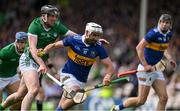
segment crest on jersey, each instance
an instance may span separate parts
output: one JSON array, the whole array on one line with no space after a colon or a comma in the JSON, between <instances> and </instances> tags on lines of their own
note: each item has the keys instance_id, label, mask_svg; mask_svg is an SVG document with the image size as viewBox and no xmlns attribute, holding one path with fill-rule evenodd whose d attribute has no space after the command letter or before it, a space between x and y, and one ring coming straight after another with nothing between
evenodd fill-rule
<instances>
[{"instance_id":1,"label":"crest on jersey","mask_svg":"<svg viewBox=\"0 0 180 111\"><path fill-rule=\"evenodd\" d=\"M57 37L57 33L53 33L53 36L56 37Z\"/></svg>"},{"instance_id":2,"label":"crest on jersey","mask_svg":"<svg viewBox=\"0 0 180 111\"><path fill-rule=\"evenodd\" d=\"M79 51L80 51L80 47L76 46L75 45L75 49Z\"/></svg>"},{"instance_id":3,"label":"crest on jersey","mask_svg":"<svg viewBox=\"0 0 180 111\"><path fill-rule=\"evenodd\" d=\"M95 51L91 51L91 55L92 57L96 57L96 52Z\"/></svg>"}]
</instances>

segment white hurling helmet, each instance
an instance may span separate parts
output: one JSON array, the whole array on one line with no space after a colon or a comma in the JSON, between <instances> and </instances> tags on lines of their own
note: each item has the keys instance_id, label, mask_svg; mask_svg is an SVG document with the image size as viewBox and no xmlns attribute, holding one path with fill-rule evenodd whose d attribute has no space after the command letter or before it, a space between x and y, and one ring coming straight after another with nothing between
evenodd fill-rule
<instances>
[{"instance_id":1,"label":"white hurling helmet","mask_svg":"<svg viewBox=\"0 0 180 111\"><path fill-rule=\"evenodd\" d=\"M86 26L85 30L91 32L89 33L94 32L101 33L102 35L103 32L102 27L100 25L93 22L89 22L91 23L87 23Z\"/></svg>"}]
</instances>

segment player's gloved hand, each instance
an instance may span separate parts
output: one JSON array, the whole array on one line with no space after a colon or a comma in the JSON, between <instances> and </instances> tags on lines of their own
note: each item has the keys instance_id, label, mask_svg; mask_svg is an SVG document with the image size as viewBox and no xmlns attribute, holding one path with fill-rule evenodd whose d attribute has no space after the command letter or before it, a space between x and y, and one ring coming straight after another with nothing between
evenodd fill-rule
<instances>
[{"instance_id":1,"label":"player's gloved hand","mask_svg":"<svg viewBox=\"0 0 180 111\"><path fill-rule=\"evenodd\" d=\"M107 41L108 40L103 39L99 39L100 42L104 44L109 45L111 43Z\"/></svg>"},{"instance_id":2,"label":"player's gloved hand","mask_svg":"<svg viewBox=\"0 0 180 111\"><path fill-rule=\"evenodd\" d=\"M38 49L37 52L37 56L40 57L44 56L45 54L44 50L42 49Z\"/></svg>"},{"instance_id":3,"label":"player's gloved hand","mask_svg":"<svg viewBox=\"0 0 180 111\"><path fill-rule=\"evenodd\" d=\"M112 75L106 74L103 80L103 85L107 85L106 86L110 84L111 80L111 76Z\"/></svg>"}]
</instances>

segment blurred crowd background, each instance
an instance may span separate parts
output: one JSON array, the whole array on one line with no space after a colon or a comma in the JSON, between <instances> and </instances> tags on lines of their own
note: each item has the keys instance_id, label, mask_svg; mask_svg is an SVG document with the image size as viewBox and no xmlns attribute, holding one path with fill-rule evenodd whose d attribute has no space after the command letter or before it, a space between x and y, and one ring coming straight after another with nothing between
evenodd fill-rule
<instances>
[{"instance_id":1,"label":"blurred crowd background","mask_svg":"<svg viewBox=\"0 0 180 111\"><path fill-rule=\"evenodd\" d=\"M32 20L40 15L40 10L41 6L48 4L54 5L58 7L60 11L60 16L59 18L66 27L80 34L84 33L85 24L92 21L102 25L104 32L104 38L110 42L110 45L106 45L107 50L110 56L113 61L116 72L120 72L125 70L134 69L136 68L139 61L136 52L135 48L139 41L139 33L140 11L140 4L141 0L0 0L0 48L1 48L15 40L15 36L14 36L17 31L26 31L29 25ZM179 24L180 20L180 1L176 0L172 1L168 0L148 0L147 15L147 24L146 31L150 30L149 29L157 26L158 20L162 13L168 13L172 15L173 19L173 29L172 27L173 35L171 45L170 45L173 56L176 61L178 66L176 71L172 71L170 67L166 68L165 75L167 79L167 84L169 96L169 99L167 107L169 109L180 109L180 64L180 30L179 32L180 26ZM97 110L108 110L112 104L117 103L126 98L130 96L137 96L137 81L136 76L130 77L130 82L116 84L111 87L105 88L100 89L89 92L89 98L84 104L77 106L72 109ZM58 86L48 79L49 78L44 77L43 82L43 86L45 90L46 97L45 100L46 104L44 109L52 109L56 107L57 102L62 94L62 90ZM66 49L60 49L53 51L50 55L50 61L54 66L56 70L60 70L66 60ZM93 85L97 83L101 82L103 75L103 66L99 65L98 61L94 65L90 73L89 80L87 85ZM147 102L144 106L135 109L137 110L146 110L155 108L157 97L152 90Z\"/></svg>"}]
</instances>

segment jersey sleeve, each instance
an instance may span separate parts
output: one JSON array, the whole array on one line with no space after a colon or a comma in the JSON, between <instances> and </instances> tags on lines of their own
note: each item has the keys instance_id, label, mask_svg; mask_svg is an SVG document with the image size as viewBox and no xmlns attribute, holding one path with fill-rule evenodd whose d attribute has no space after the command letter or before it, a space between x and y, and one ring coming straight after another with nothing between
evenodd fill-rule
<instances>
[{"instance_id":1,"label":"jersey sleeve","mask_svg":"<svg viewBox=\"0 0 180 111\"><path fill-rule=\"evenodd\" d=\"M98 48L98 55L100 59L104 59L108 57L107 53L105 49L101 44Z\"/></svg>"},{"instance_id":2,"label":"jersey sleeve","mask_svg":"<svg viewBox=\"0 0 180 111\"><path fill-rule=\"evenodd\" d=\"M8 56L8 54L6 48L4 48L0 50L0 59L2 60L7 58Z\"/></svg>"},{"instance_id":3,"label":"jersey sleeve","mask_svg":"<svg viewBox=\"0 0 180 111\"><path fill-rule=\"evenodd\" d=\"M57 21L57 27L59 35L65 35L68 31L69 29L59 21Z\"/></svg>"},{"instance_id":4,"label":"jersey sleeve","mask_svg":"<svg viewBox=\"0 0 180 111\"><path fill-rule=\"evenodd\" d=\"M152 30L151 30L145 35L144 39L148 42L150 42L148 43L152 42L155 36L155 32Z\"/></svg>"},{"instance_id":5,"label":"jersey sleeve","mask_svg":"<svg viewBox=\"0 0 180 111\"><path fill-rule=\"evenodd\" d=\"M39 31L37 24L36 24L33 22L32 22L29 27L28 29L28 33L35 35L38 35L38 31Z\"/></svg>"},{"instance_id":6,"label":"jersey sleeve","mask_svg":"<svg viewBox=\"0 0 180 111\"><path fill-rule=\"evenodd\" d=\"M65 47L70 46L71 46L71 45L73 41L73 37L67 37L63 39L63 43Z\"/></svg>"}]
</instances>

